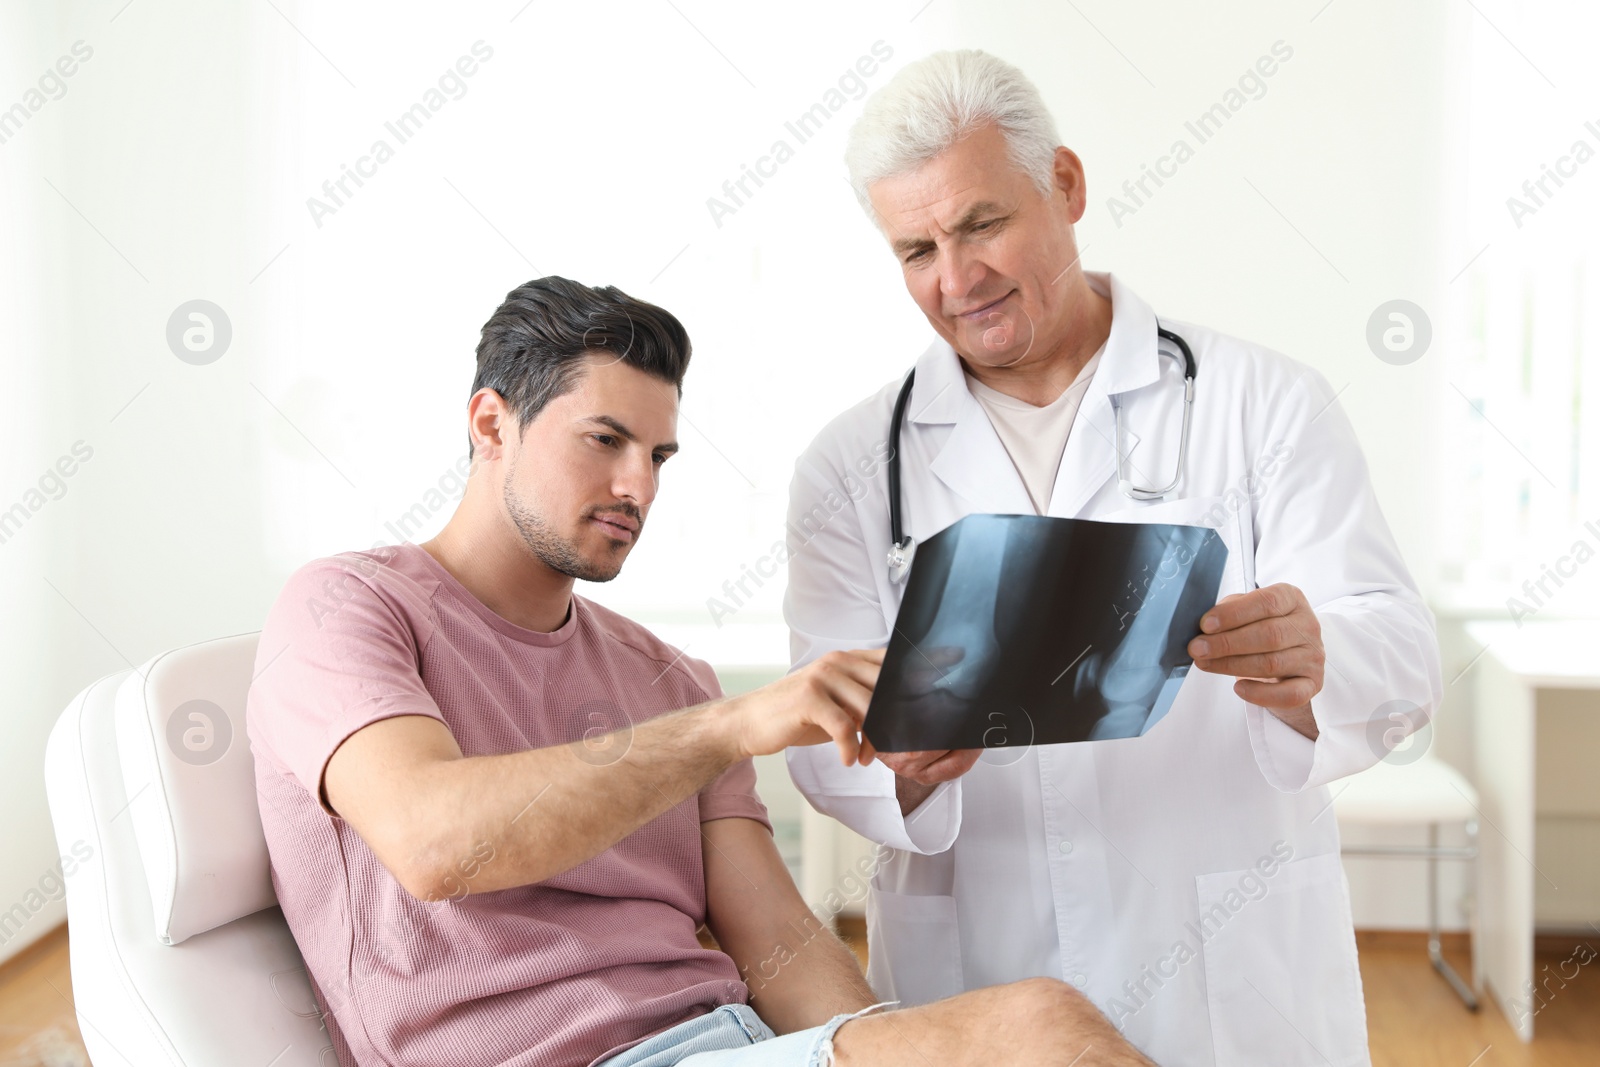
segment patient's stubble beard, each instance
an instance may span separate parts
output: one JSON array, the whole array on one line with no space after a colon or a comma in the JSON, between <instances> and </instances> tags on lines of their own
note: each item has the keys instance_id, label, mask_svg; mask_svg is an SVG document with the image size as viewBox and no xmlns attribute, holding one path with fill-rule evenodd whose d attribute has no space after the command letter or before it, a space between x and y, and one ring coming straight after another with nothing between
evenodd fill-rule
<instances>
[{"instance_id":1,"label":"patient's stubble beard","mask_svg":"<svg viewBox=\"0 0 1600 1067\"><path fill-rule=\"evenodd\" d=\"M576 579L594 582L608 582L620 572L625 554L620 544L614 556L597 564L585 558L574 541L561 537L542 516L523 502L514 491L516 463L514 458L504 486L503 496L506 509L525 543L545 565L558 573Z\"/></svg>"}]
</instances>

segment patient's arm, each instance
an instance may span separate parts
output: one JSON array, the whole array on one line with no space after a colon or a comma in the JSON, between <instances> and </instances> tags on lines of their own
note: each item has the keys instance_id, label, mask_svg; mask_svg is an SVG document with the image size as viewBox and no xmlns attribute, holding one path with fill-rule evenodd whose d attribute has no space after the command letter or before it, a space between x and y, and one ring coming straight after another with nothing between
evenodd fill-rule
<instances>
[{"instance_id":1,"label":"patient's arm","mask_svg":"<svg viewBox=\"0 0 1600 1067\"><path fill-rule=\"evenodd\" d=\"M329 808L350 823L398 882L418 900L435 900L514 887L545 880L585 862L703 788L736 761L792 745L835 741L846 763L860 755L859 728L883 654L880 650L833 653L761 689L644 720L614 742L622 754L604 766L585 759L584 741L494 756L465 757L445 724L424 715L400 715L370 723L347 738L327 761L322 783Z\"/></svg>"},{"instance_id":2,"label":"patient's arm","mask_svg":"<svg viewBox=\"0 0 1600 1067\"><path fill-rule=\"evenodd\" d=\"M767 828L747 818L725 818L701 824L708 911L707 924L722 949L734 960L751 991L751 1004L775 1033L782 1034L823 1024L836 1014L858 1011L877 1001L863 977L855 956L805 904L785 866Z\"/></svg>"}]
</instances>

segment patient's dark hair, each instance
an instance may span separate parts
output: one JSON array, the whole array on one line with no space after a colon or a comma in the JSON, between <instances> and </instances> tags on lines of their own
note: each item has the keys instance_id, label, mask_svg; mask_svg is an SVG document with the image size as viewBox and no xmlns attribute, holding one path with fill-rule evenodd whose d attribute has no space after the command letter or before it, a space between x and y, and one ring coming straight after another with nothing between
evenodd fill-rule
<instances>
[{"instance_id":1,"label":"patient's dark hair","mask_svg":"<svg viewBox=\"0 0 1600 1067\"><path fill-rule=\"evenodd\" d=\"M472 395L485 386L501 394L516 416L521 433L550 401L574 389L586 368L585 353L607 351L622 361L677 387L679 397L692 351L687 332L676 317L656 305L641 301L612 286L590 287L557 275L528 281L511 292L482 328ZM469 433L469 456L473 447Z\"/></svg>"}]
</instances>

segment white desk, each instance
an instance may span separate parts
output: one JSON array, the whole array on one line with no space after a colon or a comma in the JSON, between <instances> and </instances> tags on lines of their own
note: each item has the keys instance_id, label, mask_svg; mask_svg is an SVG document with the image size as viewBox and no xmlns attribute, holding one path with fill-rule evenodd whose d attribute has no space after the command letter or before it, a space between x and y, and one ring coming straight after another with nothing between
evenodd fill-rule
<instances>
[{"instance_id":1,"label":"white desk","mask_svg":"<svg viewBox=\"0 0 1600 1067\"><path fill-rule=\"evenodd\" d=\"M1523 1009L1534 974L1534 905L1536 880L1542 879L1535 837L1535 776L1536 696L1539 689L1600 690L1600 622L1533 621L1517 626L1510 622L1469 622L1465 631L1485 650L1472 668L1476 698L1476 772L1482 812L1479 905L1482 939L1479 946L1490 991L1524 1042L1533 1039L1533 1014Z\"/></svg>"}]
</instances>

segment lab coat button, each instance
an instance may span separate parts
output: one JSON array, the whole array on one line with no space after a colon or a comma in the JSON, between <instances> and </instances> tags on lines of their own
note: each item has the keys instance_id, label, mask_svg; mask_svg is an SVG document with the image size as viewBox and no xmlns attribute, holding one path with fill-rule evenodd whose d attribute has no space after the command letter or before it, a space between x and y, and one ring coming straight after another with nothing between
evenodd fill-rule
<instances>
[{"instance_id":1,"label":"lab coat button","mask_svg":"<svg viewBox=\"0 0 1600 1067\"><path fill-rule=\"evenodd\" d=\"M1087 980L1085 974L1079 973L1072 976L1072 984L1082 989L1086 984Z\"/></svg>"},{"instance_id":2,"label":"lab coat button","mask_svg":"<svg viewBox=\"0 0 1600 1067\"><path fill-rule=\"evenodd\" d=\"M1071 852L1073 847L1070 840L1063 840L1058 844L1059 851L1063 854L1067 854Z\"/></svg>"}]
</instances>

